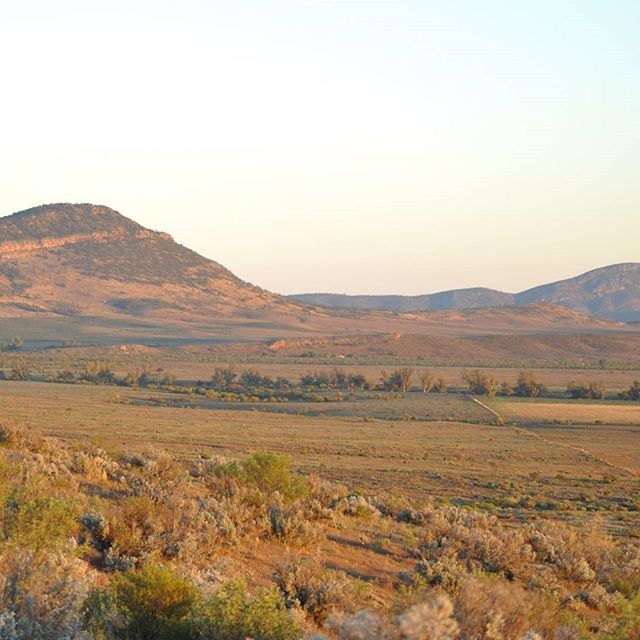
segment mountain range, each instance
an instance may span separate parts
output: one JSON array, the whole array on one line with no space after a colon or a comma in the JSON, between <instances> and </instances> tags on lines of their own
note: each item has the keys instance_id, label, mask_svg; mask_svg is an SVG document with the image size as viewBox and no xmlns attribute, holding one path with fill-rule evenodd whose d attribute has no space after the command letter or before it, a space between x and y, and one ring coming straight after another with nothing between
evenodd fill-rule
<instances>
[{"instance_id":1,"label":"mountain range","mask_svg":"<svg viewBox=\"0 0 640 640\"><path fill-rule=\"evenodd\" d=\"M624 322L640 321L640 263L623 263L596 269L572 278L538 286L515 294L487 288L467 288L414 296L388 295L351 295L316 293L292 295L291 299L311 304L339 308L387 310L402 313L437 310L453 310L542 303L559 305L577 312Z\"/></svg>"},{"instance_id":2,"label":"mountain range","mask_svg":"<svg viewBox=\"0 0 640 640\"><path fill-rule=\"evenodd\" d=\"M101 341L214 340L264 340L311 336L386 333L448 335L518 334L540 332L577 332L623 330L624 324L587 315L592 312L618 320L640 319L640 265L620 265L601 270L597 279L587 274L576 284L558 283L513 296L484 289L458 291L417 298L387 297L280 296L240 279L225 267L175 242L168 234L146 228L110 208L96 205L63 203L43 205L0 218L0 336L25 335L44 342L73 340L93 343Z\"/></svg>"}]
</instances>

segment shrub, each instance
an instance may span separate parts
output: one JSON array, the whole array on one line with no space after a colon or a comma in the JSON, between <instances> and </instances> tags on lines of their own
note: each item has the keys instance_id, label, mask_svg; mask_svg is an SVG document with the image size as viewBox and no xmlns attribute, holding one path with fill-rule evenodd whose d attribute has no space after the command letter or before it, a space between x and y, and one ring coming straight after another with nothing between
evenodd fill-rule
<instances>
[{"instance_id":1,"label":"shrub","mask_svg":"<svg viewBox=\"0 0 640 640\"><path fill-rule=\"evenodd\" d=\"M93 592L88 600L85 608L87 625L94 637L107 639L138 640L190 640L192 636L193 619L200 600L199 590L190 582L170 569L157 564L148 564L139 571L131 570L115 576L107 588Z\"/></svg>"},{"instance_id":2,"label":"shrub","mask_svg":"<svg viewBox=\"0 0 640 640\"><path fill-rule=\"evenodd\" d=\"M312 616L316 622L322 622L331 610L353 610L368 594L363 584L348 578L345 574L323 568L317 561L310 559L297 558L280 566L274 574L273 579L283 595L288 607L299 607Z\"/></svg>"},{"instance_id":3,"label":"shrub","mask_svg":"<svg viewBox=\"0 0 640 640\"><path fill-rule=\"evenodd\" d=\"M603 640L640 640L640 591L636 595L628 600L624 600L620 603L618 612L610 616L607 624L608 630L602 635Z\"/></svg>"},{"instance_id":4,"label":"shrub","mask_svg":"<svg viewBox=\"0 0 640 640\"><path fill-rule=\"evenodd\" d=\"M425 638L432 640L453 640L459 636L459 627L453 616L453 604L447 596L438 596L429 602L413 606L398 618L397 624L400 637L409 640L421 640Z\"/></svg>"},{"instance_id":5,"label":"shrub","mask_svg":"<svg viewBox=\"0 0 640 640\"><path fill-rule=\"evenodd\" d=\"M393 638L408 640L454 640L459 637L459 627L453 616L453 603L445 596L439 595L425 603L415 605L397 617L393 626L384 622L379 616L372 612L364 611L351 615L341 612L332 613L327 620L326 626L334 632L339 640L381 640ZM325 636L316 636L317 640L326 640ZM481 636L488 640L489 636Z\"/></svg>"},{"instance_id":6,"label":"shrub","mask_svg":"<svg viewBox=\"0 0 640 640\"><path fill-rule=\"evenodd\" d=\"M463 638L507 638L511 639L524 638L529 631L541 632L546 637L551 637L554 626L552 612L548 601L540 594L527 591L518 585L501 579L471 578L466 582L458 600L456 610L456 617L460 626Z\"/></svg>"},{"instance_id":7,"label":"shrub","mask_svg":"<svg viewBox=\"0 0 640 640\"><path fill-rule=\"evenodd\" d=\"M390 632L378 615L368 611L361 611L352 615L342 612L334 612L327 618L326 627L334 631L338 640L377 640L389 637ZM319 636L317 640L326 640L326 636ZM315 636L312 640L316 640Z\"/></svg>"},{"instance_id":8,"label":"shrub","mask_svg":"<svg viewBox=\"0 0 640 640\"><path fill-rule=\"evenodd\" d=\"M317 539L319 533L310 522L309 519L299 503L295 503L287 507L278 501L270 506L268 513L272 535L285 542L302 546L308 544Z\"/></svg>"},{"instance_id":9,"label":"shrub","mask_svg":"<svg viewBox=\"0 0 640 640\"><path fill-rule=\"evenodd\" d=\"M256 488L263 493L269 495L277 492L287 500L303 497L308 491L308 486L304 479L293 475L290 469L291 460L290 456L280 454L272 452L258 452L242 462L241 467L240 478L248 485Z\"/></svg>"},{"instance_id":10,"label":"shrub","mask_svg":"<svg viewBox=\"0 0 640 640\"><path fill-rule=\"evenodd\" d=\"M255 640L294 640L300 636L302 631L299 624L286 609L284 601L276 589L259 589L253 596L249 596L245 583L240 580L231 580L220 586L212 598L203 603L194 621L194 637L209 640L244 640L249 637Z\"/></svg>"},{"instance_id":11,"label":"shrub","mask_svg":"<svg viewBox=\"0 0 640 640\"><path fill-rule=\"evenodd\" d=\"M13 548L10 552L0 555L0 639L8 640L86 640L82 622L81 608L87 594L90 577L87 565L79 559L66 557L60 554L35 554L29 550Z\"/></svg>"},{"instance_id":12,"label":"shrub","mask_svg":"<svg viewBox=\"0 0 640 640\"><path fill-rule=\"evenodd\" d=\"M3 526L5 541L15 545L38 551L55 549L61 546L72 532L77 528L78 506L70 500L56 497L30 496L27 488L18 490L14 490L10 495L5 506L3 516Z\"/></svg>"}]
</instances>

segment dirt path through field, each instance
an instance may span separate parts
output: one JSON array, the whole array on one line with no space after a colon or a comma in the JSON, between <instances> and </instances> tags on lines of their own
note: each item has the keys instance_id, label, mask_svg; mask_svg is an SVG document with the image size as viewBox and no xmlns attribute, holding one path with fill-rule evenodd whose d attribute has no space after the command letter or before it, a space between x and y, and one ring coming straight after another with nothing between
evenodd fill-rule
<instances>
[{"instance_id":1,"label":"dirt path through field","mask_svg":"<svg viewBox=\"0 0 640 640\"><path fill-rule=\"evenodd\" d=\"M480 406L492 414L496 418L495 423L499 425L504 425L507 427L536 438L548 444L577 452L590 458L604 465L630 475L637 478L640 477L639 473L628 467L617 464L600 455L597 455L585 447L570 445L551 438L546 437L532 430L534 427L542 427L549 426L542 423L533 423L527 426L531 428L520 427L512 424L506 424L503 417L499 412L473 396L467 396Z\"/></svg>"},{"instance_id":2,"label":"dirt path through field","mask_svg":"<svg viewBox=\"0 0 640 640\"><path fill-rule=\"evenodd\" d=\"M592 459L597 461L609 467L631 475L639 479L640 475L637 472L627 467L619 465L610 461L603 457L595 454L584 447L575 446L566 444L550 438L547 438L530 429L516 426L511 426L512 429L515 429L521 432L525 432L531 436L539 439L547 443L575 451L584 455L588 456Z\"/></svg>"},{"instance_id":3,"label":"dirt path through field","mask_svg":"<svg viewBox=\"0 0 640 640\"><path fill-rule=\"evenodd\" d=\"M478 399L472 396L465 396L492 414L495 418L495 423L499 425L505 424L504 423L503 417L496 411Z\"/></svg>"}]
</instances>

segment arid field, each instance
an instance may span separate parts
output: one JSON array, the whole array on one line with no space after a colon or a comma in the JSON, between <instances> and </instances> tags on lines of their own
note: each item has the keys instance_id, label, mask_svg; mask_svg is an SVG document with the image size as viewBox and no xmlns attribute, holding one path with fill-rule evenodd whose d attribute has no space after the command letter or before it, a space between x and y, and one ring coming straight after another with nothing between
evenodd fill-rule
<instances>
[{"instance_id":1,"label":"arid field","mask_svg":"<svg viewBox=\"0 0 640 640\"><path fill-rule=\"evenodd\" d=\"M640 512L636 511L640 450L636 445L640 432L640 407L634 405L598 402L587 404L541 399L534 401L495 399L486 401L506 419L506 425L496 426L492 414L465 396L415 393L391 399L356 399L339 402L223 403L148 389L8 381L0 384L0 398L5 418L15 423L30 425L40 432L72 442L88 442L117 453L150 447L165 449L187 460L202 455L244 456L259 451L274 451L291 455L297 469L349 484L367 493L382 491L422 499L450 500L456 504L481 506L509 518L555 518L578 521L598 512L613 530L640 536ZM628 502L631 510L619 506Z\"/></svg>"}]
</instances>

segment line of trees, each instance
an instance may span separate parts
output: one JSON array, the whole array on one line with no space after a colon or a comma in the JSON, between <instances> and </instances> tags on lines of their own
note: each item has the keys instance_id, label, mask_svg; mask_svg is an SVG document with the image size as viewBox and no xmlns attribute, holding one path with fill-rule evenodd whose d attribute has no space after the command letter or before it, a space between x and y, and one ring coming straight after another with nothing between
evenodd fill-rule
<instances>
[{"instance_id":1,"label":"line of trees","mask_svg":"<svg viewBox=\"0 0 640 640\"><path fill-rule=\"evenodd\" d=\"M350 393L358 391L377 390L407 394L415 388L414 382L415 378L422 393L445 393L449 391L447 383L442 377L436 378L430 369L416 370L410 367L401 367L389 372L382 370L378 385L371 385L363 374L336 368L330 371L310 371L301 376L299 383L293 382L286 378L264 375L255 369L236 370L231 366L221 366L216 368L208 382L195 382L194 386L221 392L241 393L256 390L298 393L325 390L345 391ZM87 361L81 368L66 366L47 379L52 382L84 382L99 384L145 387L173 387L176 383L175 375L161 369L145 367L119 378L109 361ZM463 372L461 377L470 395L526 397L533 398L553 394L529 371L522 371L514 384L499 381L487 371L477 369ZM607 385L602 381L570 381L564 393L572 399L603 399L607 397ZM31 380L32 374L29 363L20 357L11 363L7 374L0 368L0 379L21 380ZM616 395L623 400L640 401L640 381L635 380L628 388Z\"/></svg>"}]
</instances>

